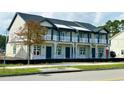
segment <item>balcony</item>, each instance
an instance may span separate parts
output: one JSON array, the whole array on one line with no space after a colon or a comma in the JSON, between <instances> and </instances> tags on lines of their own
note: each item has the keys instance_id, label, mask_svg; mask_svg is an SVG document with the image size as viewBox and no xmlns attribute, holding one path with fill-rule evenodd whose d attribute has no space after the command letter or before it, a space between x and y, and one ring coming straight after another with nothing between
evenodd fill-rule
<instances>
[{"instance_id":1,"label":"balcony","mask_svg":"<svg viewBox=\"0 0 124 93\"><path fill-rule=\"evenodd\" d=\"M51 40L51 35L45 35L44 38L46 40Z\"/></svg>"},{"instance_id":2,"label":"balcony","mask_svg":"<svg viewBox=\"0 0 124 93\"><path fill-rule=\"evenodd\" d=\"M72 37L72 42L78 42L78 37Z\"/></svg>"},{"instance_id":3,"label":"balcony","mask_svg":"<svg viewBox=\"0 0 124 93\"><path fill-rule=\"evenodd\" d=\"M70 42L70 37L68 36L60 36L60 41L65 41L66 43L66 41Z\"/></svg>"},{"instance_id":4,"label":"balcony","mask_svg":"<svg viewBox=\"0 0 124 93\"><path fill-rule=\"evenodd\" d=\"M70 36L60 36L61 37L59 38L60 37L56 35L53 35L53 40L55 41L59 41L59 40L60 39L60 41L64 42L71 42L70 40ZM98 39L94 39L90 38L89 40L89 44L90 43L98 44ZM88 38L79 38L79 42L86 43L88 43ZM106 44L107 42L107 40L105 39L99 39L99 43L102 44ZM45 40L51 40L51 35L46 35L44 36ZM78 42L78 37L72 37L72 42L73 42Z\"/></svg>"},{"instance_id":5,"label":"balcony","mask_svg":"<svg viewBox=\"0 0 124 93\"><path fill-rule=\"evenodd\" d=\"M93 39L93 43L97 43L96 44L98 43L98 39Z\"/></svg>"},{"instance_id":6,"label":"balcony","mask_svg":"<svg viewBox=\"0 0 124 93\"><path fill-rule=\"evenodd\" d=\"M88 38L79 38L79 42L88 43Z\"/></svg>"},{"instance_id":7,"label":"balcony","mask_svg":"<svg viewBox=\"0 0 124 93\"><path fill-rule=\"evenodd\" d=\"M99 39L99 43L107 44L105 43L107 43L106 39Z\"/></svg>"}]
</instances>

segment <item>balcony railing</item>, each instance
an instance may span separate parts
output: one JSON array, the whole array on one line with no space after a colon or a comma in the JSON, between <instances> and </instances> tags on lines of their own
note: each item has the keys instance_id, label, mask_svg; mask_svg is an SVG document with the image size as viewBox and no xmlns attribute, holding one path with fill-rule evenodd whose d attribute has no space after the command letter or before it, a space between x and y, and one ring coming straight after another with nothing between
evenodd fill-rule
<instances>
[{"instance_id":1,"label":"balcony railing","mask_svg":"<svg viewBox=\"0 0 124 93\"><path fill-rule=\"evenodd\" d=\"M79 42L81 42L88 43L88 38L79 38Z\"/></svg>"},{"instance_id":2,"label":"balcony railing","mask_svg":"<svg viewBox=\"0 0 124 93\"><path fill-rule=\"evenodd\" d=\"M59 41L60 38L60 41L67 42L71 42L70 40L70 36L59 36L61 37L54 35L53 36L53 40L55 41ZM94 39L90 38L89 41L89 43L95 43L95 44L99 43L106 44L107 42L107 40L105 39L99 39L99 41L98 43L98 39ZM88 38L79 38L79 42L87 43L88 43ZM51 35L45 35L44 38L46 40L51 40ZM77 42L78 42L78 37L72 37L72 42Z\"/></svg>"},{"instance_id":3,"label":"balcony railing","mask_svg":"<svg viewBox=\"0 0 124 93\"><path fill-rule=\"evenodd\" d=\"M60 41L70 41L70 37L68 36L60 36Z\"/></svg>"},{"instance_id":4,"label":"balcony railing","mask_svg":"<svg viewBox=\"0 0 124 93\"><path fill-rule=\"evenodd\" d=\"M78 37L72 37L72 42L78 42Z\"/></svg>"},{"instance_id":5,"label":"balcony railing","mask_svg":"<svg viewBox=\"0 0 124 93\"><path fill-rule=\"evenodd\" d=\"M93 39L93 43L98 43L98 39Z\"/></svg>"},{"instance_id":6,"label":"balcony railing","mask_svg":"<svg viewBox=\"0 0 124 93\"><path fill-rule=\"evenodd\" d=\"M51 35L45 35L44 38L46 40L51 40Z\"/></svg>"},{"instance_id":7,"label":"balcony railing","mask_svg":"<svg viewBox=\"0 0 124 93\"><path fill-rule=\"evenodd\" d=\"M106 39L99 39L99 43L105 43L103 44L107 43Z\"/></svg>"}]
</instances>

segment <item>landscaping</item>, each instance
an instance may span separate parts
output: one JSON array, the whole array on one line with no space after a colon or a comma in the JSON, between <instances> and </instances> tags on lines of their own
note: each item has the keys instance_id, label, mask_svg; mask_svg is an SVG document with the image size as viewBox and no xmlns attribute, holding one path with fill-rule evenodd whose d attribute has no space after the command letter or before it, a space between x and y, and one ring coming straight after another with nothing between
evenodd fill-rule
<instances>
[{"instance_id":1,"label":"landscaping","mask_svg":"<svg viewBox=\"0 0 124 93\"><path fill-rule=\"evenodd\" d=\"M124 63L119 63L117 64L116 62L115 64L111 64L101 65L82 65L68 66L57 66L47 67L50 68L57 68L59 69L64 68L68 68L66 67L70 68L68 67L75 68L82 70L96 70L109 69L115 69L124 68Z\"/></svg>"},{"instance_id":2,"label":"landscaping","mask_svg":"<svg viewBox=\"0 0 124 93\"><path fill-rule=\"evenodd\" d=\"M124 68L124 63L120 63L122 64L116 64L102 65L89 65L85 66L87 65L83 66L73 66L71 67L77 68L81 70L98 70L102 69L100 70L105 69L115 69Z\"/></svg>"},{"instance_id":3,"label":"landscaping","mask_svg":"<svg viewBox=\"0 0 124 93\"><path fill-rule=\"evenodd\" d=\"M124 63L122 62L118 63L107 63L109 64L96 63L92 64L94 63L88 64L89 63L85 64L73 64L65 65L66 63L63 65L64 64L55 65L57 64L52 65L54 64L50 65L51 64L43 65L28 65L14 64L14 65L12 64L0 65L0 76L9 76L14 75L12 76L21 75L31 74L38 73L50 72L51 74L52 70L54 72L66 72L66 71L68 72L72 70L73 71L87 71L98 70L113 69L123 69L124 67Z\"/></svg>"},{"instance_id":4,"label":"landscaping","mask_svg":"<svg viewBox=\"0 0 124 93\"><path fill-rule=\"evenodd\" d=\"M18 69L8 69L2 68L4 69L0 69L0 76L13 75L21 75L30 74L42 72L37 68L32 68Z\"/></svg>"}]
</instances>

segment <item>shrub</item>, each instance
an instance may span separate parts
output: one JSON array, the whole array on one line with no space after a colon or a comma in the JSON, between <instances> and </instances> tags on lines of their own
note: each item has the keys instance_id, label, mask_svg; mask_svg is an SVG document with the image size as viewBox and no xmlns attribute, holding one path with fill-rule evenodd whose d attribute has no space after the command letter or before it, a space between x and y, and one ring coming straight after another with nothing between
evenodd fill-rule
<instances>
[{"instance_id":1,"label":"shrub","mask_svg":"<svg viewBox=\"0 0 124 93\"><path fill-rule=\"evenodd\" d=\"M116 57L116 53L114 51L110 51L110 57L115 58Z\"/></svg>"}]
</instances>

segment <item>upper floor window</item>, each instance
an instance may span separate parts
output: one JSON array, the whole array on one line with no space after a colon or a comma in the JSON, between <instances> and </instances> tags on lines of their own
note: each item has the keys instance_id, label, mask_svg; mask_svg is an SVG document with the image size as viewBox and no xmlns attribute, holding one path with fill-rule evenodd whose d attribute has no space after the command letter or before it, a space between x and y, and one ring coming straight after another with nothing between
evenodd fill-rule
<instances>
[{"instance_id":1,"label":"upper floor window","mask_svg":"<svg viewBox=\"0 0 124 93\"><path fill-rule=\"evenodd\" d=\"M88 38L88 34L86 33L79 33L79 37L82 38Z\"/></svg>"},{"instance_id":2,"label":"upper floor window","mask_svg":"<svg viewBox=\"0 0 124 93\"><path fill-rule=\"evenodd\" d=\"M100 35L96 34L95 35L95 39L98 39L98 36Z\"/></svg>"},{"instance_id":3,"label":"upper floor window","mask_svg":"<svg viewBox=\"0 0 124 93\"><path fill-rule=\"evenodd\" d=\"M80 47L79 50L79 54L81 55L85 55L86 53L86 48L84 47Z\"/></svg>"},{"instance_id":4,"label":"upper floor window","mask_svg":"<svg viewBox=\"0 0 124 93\"><path fill-rule=\"evenodd\" d=\"M36 55L41 55L41 46L39 45L34 45L33 54Z\"/></svg>"},{"instance_id":5,"label":"upper floor window","mask_svg":"<svg viewBox=\"0 0 124 93\"><path fill-rule=\"evenodd\" d=\"M100 35L99 34L99 39L106 39L106 35L104 34Z\"/></svg>"},{"instance_id":6,"label":"upper floor window","mask_svg":"<svg viewBox=\"0 0 124 93\"><path fill-rule=\"evenodd\" d=\"M65 34L65 32L60 32L60 39L63 40L64 40Z\"/></svg>"}]
</instances>

